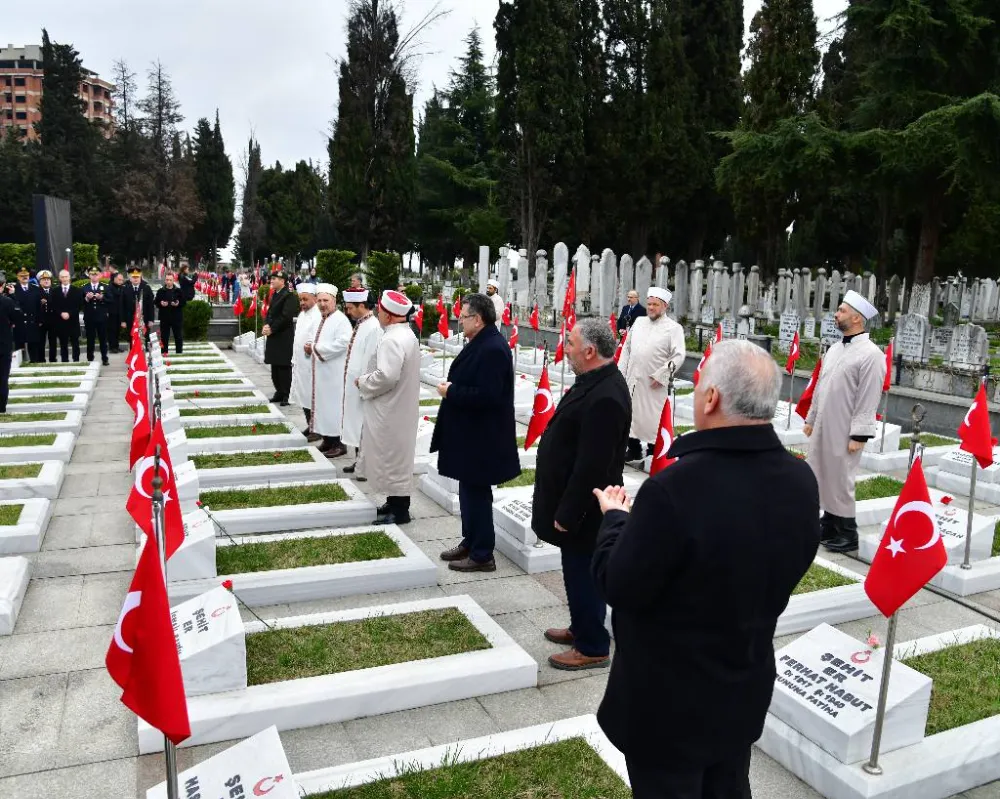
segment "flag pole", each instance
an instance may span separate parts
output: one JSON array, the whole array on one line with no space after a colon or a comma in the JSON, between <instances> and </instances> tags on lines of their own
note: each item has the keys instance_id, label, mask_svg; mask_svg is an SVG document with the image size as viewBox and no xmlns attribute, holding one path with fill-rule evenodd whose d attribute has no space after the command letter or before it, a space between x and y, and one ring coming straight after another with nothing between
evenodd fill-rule
<instances>
[{"instance_id":1,"label":"flag pole","mask_svg":"<svg viewBox=\"0 0 1000 799\"><path fill-rule=\"evenodd\" d=\"M793 409L794 385L795 375L794 362L793 367L789 376L790 378L789 398L788 405L788 411L786 421L786 431L790 430L791 420Z\"/></svg>"},{"instance_id":2,"label":"flag pole","mask_svg":"<svg viewBox=\"0 0 1000 799\"><path fill-rule=\"evenodd\" d=\"M671 424L672 430L675 426L676 389L674 376L675 372L675 367L672 360L668 364L668 397L671 403Z\"/></svg>"},{"instance_id":3,"label":"flag pole","mask_svg":"<svg viewBox=\"0 0 1000 799\"><path fill-rule=\"evenodd\" d=\"M888 391L884 391L882 399L882 419L881 438L879 452L881 455L884 451L885 438L887 419ZM894 337L890 339L889 348L894 351Z\"/></svg>"},{"instance_id":4,"label":"flag pole","mask_svg":"<svg viewBox=\"0 0 1000 799\"><path fill-rule=\"evenodd\" d=\"M971 462L970 473L970 489L967 516L967 521L966 538L964 550L964 558L960 569L967 570L971 570L971 552L973 519L975 504L977 477L979 466L977 459L970 455ZM985 375L981 379L981 385L985 384Z\"/></svg>"},{"instance_id":5,"label":"flag pole","mask_svg":"<svg viewBox=\"0 0 1000 799\"><path fill-rule=\"evenodd\" d=\"M873 734L872 747L869 761L862 766L863 770L870 775L879 776L883 774L883 770L878 761L885 716L888 694L888 688L895 641L898 614L894 613L889 619L885 647L883 667Z\"/></svg>"}]
</instances>

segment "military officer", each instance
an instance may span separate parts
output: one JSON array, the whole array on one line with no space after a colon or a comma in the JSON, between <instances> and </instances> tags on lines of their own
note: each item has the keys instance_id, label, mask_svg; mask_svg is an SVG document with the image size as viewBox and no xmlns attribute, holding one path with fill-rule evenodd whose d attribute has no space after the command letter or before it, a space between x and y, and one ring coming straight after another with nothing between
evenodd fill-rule
<instances>
[{"instance_id":1,"label":"military officer","mask_svg":"<svg viewBox=\"0 0 1000 799\"><path fill-rule=\"evenodd\" d=\"M100 270L96 267L91 267L88 271L90 282L83 288L84 294L83 314L87 343L87 359L92 362L95 358L95 337L99 341L102 364L109 365L108 355L107 326L109 296L106 292L106 287L100 281Z\"/></svg>"}]
</instances>

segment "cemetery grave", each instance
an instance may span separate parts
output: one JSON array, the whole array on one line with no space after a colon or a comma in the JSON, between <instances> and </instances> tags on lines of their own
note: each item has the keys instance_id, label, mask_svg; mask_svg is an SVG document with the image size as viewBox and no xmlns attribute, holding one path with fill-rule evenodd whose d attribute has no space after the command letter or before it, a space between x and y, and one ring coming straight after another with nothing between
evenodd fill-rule
<instances>
[{"instance_id":1,"label":"cemetery grave","mask_svg":"<svg viewBox=\"0 0 1000 799\"><path fill-rule=\"evenodd\" d=\"M9 636L13 634L32 572L31 563L25 557L0 557L0 636Z\"/></svg>"},{"instance_id":2,"label":"cemetery grave","mask_svg":"<svg viewBox=\"0 0 1000 799\"><path fill-rule=\"evenodd\" d=\"M37 497L53 500L57 498L64 478L64 463L60 461L45 461L41 462L0 463L0 497L12 500L29 499Z\"/></svg>"},{"instance_id":3,"label":"cemetery grave","mask_svg":"<svg viewBox=\"0 0 1000 799\"><path fill-rule=\"evenodd\" d=\"M77 435L71 432L60 432L58 433L32 433L0 435L0 463L13 463L31 460L63 461L68 462L72 455Z\"/></svg>"},{"instance_id":4,"label":"cemetery grave","mask_svg":"<svg viewBox=\"0 0 1000 799\"><path fill-rule=\"evenodd\" d=\"M774 636L781 636L809 630L820 623L837 624L870 617L878 613L864 592L863 576L821 557L817 557L794 591L785 610L778 619Z\"/></svg>"},{"instance_id":5,"label":"cemetery grave","mask_svg":"<svg viewBox=\"0 0 1000 799\"><path fill-rule=\"evenodd\" d=\"M191 460L197 470L200 484L203 489L233 487L270 480L317 480L336 477L336 467L314 447L305 447L300 449L244 450L192 455Z\"/></svg>"},{"instance_id":6,"label":"cemetery grave","mask_svg":"<svg viewBox=\"0 0 1000 799\"><path fill-rule=\"evenodd\" d=\"M38 552L44 539L52 511L52 502L47 498L25 498L17 500L0 500L0 556Z\"/></svg>"},{"instance_id":7,"label":"cemetery grave","mask_svg":"<svg viewBox=\"0 0 1000 799\"><path fill-rule=\"evenodd\" d=\"M6 413L0 414L0 435L11 434L32 434L41 428L47 431L79 433L82 424L83 414L79 411L31 411L19 412L12 410Z\"/></svg>"}]
</instances>

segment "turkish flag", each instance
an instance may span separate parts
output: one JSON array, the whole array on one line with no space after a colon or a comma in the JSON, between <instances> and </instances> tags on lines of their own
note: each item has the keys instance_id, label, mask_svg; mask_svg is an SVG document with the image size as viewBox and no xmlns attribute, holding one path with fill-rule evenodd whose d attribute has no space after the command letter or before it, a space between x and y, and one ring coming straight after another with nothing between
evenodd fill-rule
<instances>
[{"instance_id":1,"label":"turkish flag","mask_svg":"<svg viewBox=\"0 0 1000 799\"><path fill-rule=\"evenodd\" d=\"M125 396L126 403L132 408L134 413L138 413L137 404L139 400L148 401L148 365L145 352L141 345L137 336L128 359L127 377L128 385Z\"/></svg>"},{"instance_id":2,"label":"turkish flag","mask_svg":"<svg viewBox=\"0 0 1000 799\"><path fill-rule=\"evenodd\" d=\"M702 358L696 368L692 379L695 386L697 386L701 376L701 372L711 355L712 349L712 342L710 341L707 346Z\"/></svg>"},{"instance_id":3,"label":"turkish flag","mask_svg":"<svg viewBox=\"0 0 1000 799\"><path fill-rule=\"evenodd\" d=\"M172 627L170 611L158 548L154 539L148 537L144 546L109 647L105 661L110 676L124 690L120 700L138 716L165 734L175 745L190 737L190 724L179 656Z\"/></svg>"},{"instance_id":4,"label":"turkish flag","mask_svg":"<svg viewBox=\"0 0 1000 799\"><path fill-rule=\"evenodd\" d=\"M422 332L424 317L424 308L421 303L418 307L413 320L418 332L418 336Z\"/></svg>"},{"instance_id":5,"label":"turkish flag","mask_svg":"<svg viewBox=\"0 0 1000 799\"><path fill-rule=\"evenodd\" d=\"M444 313L439 316L438 327L438 331L444 339L448 339L450 337L451 333L449 326L449 321L447 313Z\"/></svg>"},{"instance_id":6,"label":"turkish flag","mask_svg":"<svg viewBox=\"0 0 1000 799\"><path fill-rule=\"evenodd\" d=\"M990 424L988 404L985 383L981 383L979 390L971 406L958 430L958 436L961 440L960 449L969 453L974 456L981 467L985 468L993 464L993 447L996 441L992 436Z\"/></svg>"},{"instance_id":7,"label":"turkish flag","mask_svg":"<svg viewBox=\"0 0 1000 799\"><path fill-rule=\"evenodd\" d=\"M822 366L822 357L816 363L808 384L799 399L796 405L795 411L801 418L805 419L811 406L816 386Z\"/></svg>"},{"instance_id":8,"label":"turkish flag","mask_svg":"<svg viewBox=\"0 0 1000 799\"><path fill-rule=\"evenodd\" d=\"M269 305L268 301L264 301L261 308L261 314L262 318L266 318L268 314L269 309Z\"/></svg>"},{"instance_id":9,"label":"turkish flag","mask_svg":"<svg viewBox=\"0 0 1000 799\"><path fill-rule=\"evenodd\" d=\"M140 353L144 354L141 338L138 330L134 326L131 335L131 344L129 352L126 358L126 374L129 378L137 367L139 360Z\"/></svg>"},{"instance_id":10,"label":"turkish flag","mask_svg":"<svg viewBox=\"0 0 1000 799\"><path fill-rule=\"evenodd\" d=\"M668 458L667 453L674 440L674 433L670 400L668 396L662 409L658 431L654 448L654 453L650 468L650 476L655 475L676 461L676 458Z\"/></svg>"},{"instance_id":11,"label":"turkish flag","mask_svg":"<svg viewBox=\"0 0 1000 799\"><path fill-rule=\"evenodd\" d=\"M253 296L247 311L247 315L250 317L254 317L257 312L257 298L256 293Z\"/></svg>"},{"instance_id":12,"label":"turkish flag","mask_svg":"<svg viewBox=\"0 0 1000 799\"><path fill-rule=\"evenodd\" d=\"M157 445L160 449L160 475L163 481L161 489L163 496L164 533L166 544L166 556L168 560L184 541L184 528L171 460L161 422L157 420L144 455L135 467L134 483L126 503L126 509L141 529L151 540L154 536L152 517L153 470Z\"/></svg>"},{"instance_id":13,"label":"turkish flag","mask_svg":"<svg viewBox=\"0 0 1000 799\"><path fill-rule=\"evenodd\" d=\"M532 414L525 439L525 452L529 449L543 434L555 412L555 404L550 385L547 364L543 364L543 369L536 389Z\"/></svg>"},{"instance_id":14,"label":"turkish flag","mask_svg":"<svg viewBox=\"0 0 1000 799\"><path fill-rule=\"evenodd\" d=\"M724 339L723 328L720 322L719 323L716 330L715 341L720 342Z\"/></svg>"},{"instance_id":15,"label":"turkish flag","mask_svg":"<svg viewBox=\"0 0 1000 799\"><path fill-rule=\"evenodd\" d=\"M70 263L69 256L67 253L64 257L64 264L63 268L65 271L69 271L70 267Z\"/></svg>"},{"instance_id":16,"label":"turkish flag","mask_svg":"<svg viewBox=\"0 0 1000 799\"><path fill-rule=\"evenodd\" d=\"M506 326L511 324L512 319L511 316L511 307L509 303L504 306L502 317L502 324Z\"/></svg>"},{"instance_id":17,"label":"turkish flag","mask_svg":"<svg viewBox=\"0 0 1000 799\"><path fill-rule=\"evenodd\" d=\"M609 319L609 326L611 331L613 335L617 335L617 318L615 313L611 312Z\"/></svg>"},{"instance_id":18,"label":"turkish flag","mask_svg":"<svg viewBox=\"0 0 1000 799\"><path fill-rule=\"evenodd\" d=\"M566 322L564 321L561 328L554 358L554 363L557 364L563 360L564 356L564 344L566 328Z\"/></svg>"},{"instance_id":19,"label":"turkish flag","mask_svg":"<svg viewBox=\"0 0 1000 799\"><path fill-rule=\"evenodd\" d=\"M238 317L242 316L245 310L245 309L242 297L239 297L233 307L234 316Z\"/></svg>"},{"instance_id":20,"label":"turkish flag","mask_svg":"<svg viewBox=\"0 0 1000 799\"><path fill-rule=\"evenodd\" d=\"M518 318L516 316L513 321L513 326L509 341L509 345L511 349L516 351L519 337Z\"/></svg>"},{"instance_id":21,"label":"turkish flag","mask_svg":"<svg viewBox=\"0 0 1000 799\"><path fill-rule=\"evenodd\" d=\"M931 502L920 458L916 458L897 501L885 533L873 560L864 584L865 591L872 602L886 617L890 617L946 565L947 555Z\"/></svg>"},{"instance_id":22,"label":"turkish flag","mask_svg":"<svg viewBox=\"0 0 1000 799\"><path fill-rule=\"evenodd\" d=\"M447 310L443 298L443 293L438 295L439 296L436 308L438 314L442 316L446 316Z\"/></svg>"},{"instance_id":23,"label":"turkish flag","mask_svg":"<svg viewBox=\"0 0 1000 799\"><path fill-rule=\"evenodd\" d=\"M619 361L624 348L627 337L627 331L624 331L622 336L618 344L614 357L614 362L617 364Z\"/></svg>"},{"instance_id":24,"label":"turkish flag","mask_svg":"<svg viewBox=\"0 0 1000 799\"><path fill-rule=\"evenodd\" d=\"M151 436L150 426L148 416L148 392L145 373L136 382L136 392L138 396L133 406L134 418L129 456L130 469L132 469L147 450Z\"/></svg>"},{"instance_id":25,"label":"turkish flag","mask_svg":"<svg viewBox=\"0 0 1000 799\"><path fill-rule=\"evenodd\" d=\"M529 320L532 329L537 332L539 329L539 311L537 303L535 303L531 314Z\"/></svg>"},{"instance_id":26,"label":"turkish flag","mask_svg":"<svg viewBox=\"0 0 1000 799\"><path fill-rule=\"evenodd\" d=\"M460 317L462 306L462 299L460 295L453 304L452 311L456 319Z\"/></svg>"},{"instance_id":27,"label":"turkish flag","mask_svg":"<svg viewBox=\"0 0 1000 799\"><path fill-rule=\"evenodd\" d=\"M883 393L888 392L891 385L892 367L894 343L894 339L891 338L886 350L886 373L882 389Z\"/></svg>"},{"instance_id":28,"label":"turkish flag","mask_svg":"<svg viewBox=\"0 0 1000 799\"><path fill-rule=\"evenodd\" d=\"M787 374L792 375L794 371L795 365L801 356L799 334L796 330L789 351L788 358L786 362L785 370Z\"/></svg>"},{"instance_id":29,"label":"turkish flag","mask_svg":"<svg viewBox=\"0 0 1000 799\"><path fill-rule=\"evenodd\" d=\"M568 319L572 318L575 325L576 283L576 274L575 269L570 275L564 300L563 313L564 319ZM567 328L571 330L573 326L572 324Z\"/></svg>"}]
</instances>

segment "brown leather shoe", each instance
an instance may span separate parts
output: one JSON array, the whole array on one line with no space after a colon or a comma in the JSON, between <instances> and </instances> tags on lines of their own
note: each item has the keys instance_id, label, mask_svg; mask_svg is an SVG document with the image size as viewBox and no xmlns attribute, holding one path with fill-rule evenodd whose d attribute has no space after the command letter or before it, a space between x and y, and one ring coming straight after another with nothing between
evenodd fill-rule
<instances>
[{"instance_id":1,"label":"brown leather shoe","mask_svg":"<svg viewBox=\"0 0 1000 799\"><path fill-rule=\"evenodd\" d=\"M342 445L338 446L335 446L325 451L321 450L327 459L335 459L343 456L347 454L347 449Z\"/></svg>"},{"instance_id":2,"label":"brown leather shoe","mask_svg":"<svg viewBox=\"0 0 1000 799\"><path fill-rule=\"evenodd\" d=\"M469 551L465 546L459 545L440 553L440 559L447 562L454 561L459 561L468 558L469 554Z\"/></svg>"},{"instance_id":3,"label":"brown leather shoe","mask_svg":"<svg viewBox=\"0 0 1000 799\"><path fill-rule=\"evenodd\" d=\"M470 558L465 558L460 560L449 562L448 568L455 571L462 572L492 572L496 571L496 566L495 561L492 557L489 561L483 562L479 562L475 561Z\"/></svg>"},{"instance_id":4,"label":"brown leather shoe","mask_svg":"<svg viewBox=\"0 0 1000 799\"><path fill-rule=\"evenodd\" d=\"M314 433L309 433L307 436L307 440L309 443L313 443L317 441L321 441L323 437L318 434Z\"/></svg>"},{"instance_id":5,"label":"brown leather shoe","mask_svg":"<svg viewBox=\"0 0 1000 799\"><path fill-rule=\"evenodd\" d=\"M568 671L573 671L602 668L610 666L610 656L596 657L584 656L573 647L565 652L553 655L548 658L549 665L556 669Z\"/></svg>"},{"instance_id":6,"label":"brown leather shoe","mask_svg":"<svg viewBox=\"0 0 1000 799\"><path fill-rule=\"evenodd\" d=\"M567 628L549 628L544 633L544 637L549 641L556 644L567 646L571 646L575 643L575 638L572 632Z\"/></svg>"}]
</instances>

